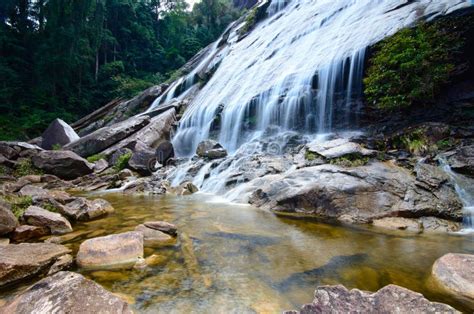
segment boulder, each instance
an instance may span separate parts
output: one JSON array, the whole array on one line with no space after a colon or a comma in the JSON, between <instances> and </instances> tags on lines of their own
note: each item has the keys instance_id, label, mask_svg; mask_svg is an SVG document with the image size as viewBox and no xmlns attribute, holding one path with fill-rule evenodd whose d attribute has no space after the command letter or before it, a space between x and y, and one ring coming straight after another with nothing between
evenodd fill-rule
<instances>
[{"instance_id":1,"label":"boulder","mask_svg":"<svg viewBox=\"0 0 474 314\"><path fill-rule=\"evenodd\" d=\"M208 139L203 141L199 143L197 148L196 150L196 154L200 157L204 158L213 159L223 158L227 156L227 151L217 142L213 140Z\"/></svg>"},{"instance_id":2,"label":"boulder","mask_svg":"<svg viewBox=\"0 0 474 314\"><path fill-rule=\"evenodd\" d=\"M0 199L0 236L3 235L7 234L11 232L15 229L18 224L18 221L11 211L11 204L7 203Z\"/></svg>"},{"instance_id":3,"label":"boulder","mask_svg":"<svg viewBox=\"0 0 474 314\"><path fill-rule=\"evenodd\" d=\"M24 142L12 142L0 141L0 155L2 155L6 158L12 160L14 160L23 155L28 154L28 151L35 152L40 151L43 149L35 145L34 145Z\"/></svg>"},{"instance_id":4,"label":"boulder","mask_svg":"<svg viewBox=\"0 0 474 314\"><path fill-rule=\"evenodd\" d=\"M69 151L43 151L32 157L33 165L49 174L52 174L60 178L69 180L92 173L93 171L93 165L73 152Z\"/></svg>"},{"instance_id":5,"label":"boulder","mask_svg":"<svg viewBox=\"0 0 474 314\"><path fill-rule=\"evenodd\" d=\"M177 234L177 227L173 224L163 221L153 221L149 222L145 222L144 225L148 228L154 229L163 232L172 236L176 236Z\"/></svg>"},{"instance_id":6,"label":"boulder","mask_svg":"<svg viewBox=\"0 0 474 314\"><path fill-rule=\"evenodd\" d=\"M87 135L76 141L65 146L64 149L71 150L84 158L101 152L114 144L127 137L149 124L150 120L149 116L141 116L139 117L132 117L122 122L106 127L97 130Z\"/></svg>"},{"instance_id":7,"label":"boulder","mask_svg":"<svg viewBox=\"0 0 474 314\"><path fill-rule=\"evenodd\" d=\"M382 288L375 293L367 292L356 289L349 290L340 284L335 286L322 286L317 288L315 292L315 297L312 303L303 305L300 311L290 311L285 313L300 313L304 314L315 313L460 313L448 305L429 301L422 294L394 285L388 285Z\"/></svg>"},{"instance_id":8,"label":"boulder","mask_svg":"<svg viewBox=\"0 0 474 314\"><path fill-rule=\"evenodd\" d=\"M100 199L88 200L82 197L78 197L73 201L65 205L63 214L70 218L82 221L86 221L94 219L108 214L114 212L114 209L110 203L104 199Z\"/></svg>"},{"instance_id":9,"label":"boulder","mask_svg":"<svg viewBox=\"0 0 474 314\"><path fill-rule=\"evenodd\" d=\"M150 228L145 225L141 224L136 227L135 230L136 231L142 234L143 234L144 241L144 245L147 247L159 246L165 244L163 245L169 244L172 242L174 242L174 238L167 234L159 230Z\"/></svg>"},{"instance_id":10,"label":"boulder","mask_svg":"<svg viewBox=\"0 0 474 314\"><path fill-rule=\"evenodd\" d=\"M457 254L449 253L436 260L432 268L432 276L439 285L449 292L462 299L466 300L474 305L474 255L466 254Z\"/></svg>"},{"instance_id":11,"label":"boulder","mask_svg":"<svg viewBox=\"0 0 474 314\"><path fill-rule=\"evenodd\" d=\"M101 287L101 286L77 273L62 271L54 275L43 279L33 285L0 308L0 312L13 314L28 313L69 313L73 314L86 313L104 313L131 314L133 313L129 308L128 304L118 297Z\"/></svg>"},{"instance_id":12,"label":"boulder","mask_svg":"<svg viewBox=\"0 0 474 314\"><path fill-rule=\"evenodd\" d=\"M70 250L64 246L50 243L22 243L20 244L11 244L4 247L0 247L0 287L17 282L23 279L42 274L48 272L52 264L64 255L70 253Z\"/></svg>"},{"instance_id":13,"label":"boulder","mask_svg":"<svg viewBox=\"0 0 474 314\"><path fill-rule=\"evenodd\" d=\"M120 157L121 156L127 154L132 154L132 150L129 148L120 148L112 153L108 161L111 166L117 165L116 164L117 162Z\"/></svg>"},{"instance_id":14,"label":"boulder","mask_svg":"<svg viewBox=\"0 0 474 314\"><path fill-rule=\"evenodd\" d=\"M104 159L100 159L94 163L94 172L99 173L103 172L105 170L109 167L109 163Z\"/></svg>"},{"instance_id":15,"label":"boulder","mask_svg":"<svg viewBox=\"0 0 474 314\"><path fill-rule=\"evenodd\" d=\"M60 147L75 141L79 139L79 137L72 127L62 120L58 118L53 121L43 133L42 138L41 146L43 149L50 150L56 145L60 145Z\"/></svg>"},{"instance_id":16,"label":"boulder","mask_svg":"<svg viewBox=\"0 0 474 314\"><path fill-rule=\"evenodd\" d=\"M158 145L156 149L155 154L157 156L157 160L160 164L165 165L167 164L168 160L169 160L175 157L175 154L173 146L171 142L169 141L163 141Z\"/></svg>"},{"instance_id":17,"label":"boulder","mask_svg":"<svg viewBox=\"0 0 474 314\"><path fill-rule=\"evenodd\" d=\"M133 170L144 176L149 175L153 172L154 168L154 163L156 160L155 151L150 147L141 141L137 141L132 149L132 156L128 162L129 167Z\"/></svg>"},{"instance_id":18,"label":"boulder","mask_svg":"<svg viewBox=\"0 0 474 314\"><path fill-rule=\"evenodd\" d=\"M376 153L376 151L370 150L363 147L359 144L352 142L347 139L339 138L341 139L336 139L322 142L317 140L307 144L307 150L328 159L333 159L343 157L349 155L370 156L374 156Z\"/></svg>"},{"instance_id":19,"label":"boulder","mask_svg":"<svg viewBox=\"0 0 474 314\"><path fill-rule=\"evenodd\" d=\"M466 146L458 148L455 153L448 159L451 169L459 173L466 174L464 175L474 176L474 145L469 145L471 146Z\"/></svg>"},{"instance_id":20,"label":"boulder","mask_svg":"<svg viewBox=\"0 0 474 314\"><path fill-rule=\"evenodd\" d=\"M81 243L77 256L77 263L79 267L87 269L110 269L131 268L139 261L143 258L144 251L143 240L143 234L138 232L125 232L127 233L116 234L89 239Z\"/></svg>"},{"instance_id":21,"label":"boulder","mask_svg":"<svg viewBox=\"0 0 474 314\"><path fill-rule=\"evenodd\" d=\"M124 169L119 172L118 176L120 180L124 180L128 178L133 176L133 172L131 170L127 169Z\"/></svg>"},{"instance_id":22,"label":"boulder","mask_svg":"<svg viewBox=\"0 0 474 314\"><path fill-rule=\"evenodd\" d=\"M24 242L33 239L40 238L40 237L48 235L50 233L48 228L28 225L22 225L17 227L16 227L11 236L11 240L15 242Z\"/></svg>"},{"instance_id":23,"label":"boulder","mask_svg":"<svg viewBox=\"0 0 474 314\"><path fill-rule=\"evenodd\" d=\"M304 168L277 175L272 175L255 179L248 184L248 190L254 190L249 201L254 205L278 211L309 214L329 218L334 218L359 223L368 223L375 219L387 217L415 217L431 216L456 221L461 221L463 216L461 203L451 184L447 181L440 184L438 188L428 190L420 186L415 177L406 169L397 166L390 162L372 162L367 165L348 169L333 165L323 165Z\"/></svg>"},{"instance_id":24,"label":"boulder","mask_svg":"<svg viewBox=\"0 0 474 314\"><path fill-rule=\"evenodd\" d=\"M48 191L38 186L30 185L24 185L26 186L22 187L18 193L20 196L39 197L47 197L48 195Z\"/></svg>"},{"instance_id":25,"label":"boulder","mask_svg":"<svg viewBox=\"0 0 474 314\"><path fill-rule=\"evenodd\" d=\"M47 274L49 276L50 276L60 271L69 269L73 266L74 260L71 254L65 254L58 258L50 268Z\"/></svg>"},{"instance_id":26,"label":"boulder","mask_svg":"<svg viewBox=\"0 0 474 314\"><path fill-rule=\"evenodd\" d=\"M58 213L54 213L37 206L29 206L25 212L23 218L27 224L40 227L45 227L49 229L52 234L62 234L72 232L73 230L68 220Z\"/></svg>"}]
</instances>

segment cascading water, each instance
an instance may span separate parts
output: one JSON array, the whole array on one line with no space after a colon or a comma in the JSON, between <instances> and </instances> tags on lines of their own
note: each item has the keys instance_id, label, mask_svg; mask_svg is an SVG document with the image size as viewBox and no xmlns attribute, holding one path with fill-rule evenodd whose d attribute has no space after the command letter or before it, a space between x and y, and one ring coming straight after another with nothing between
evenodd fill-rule
<instances>
[{"instance_id":1,"label":"cascading water","mask_svg":"<svg viewBox=\"0 0 474 314\"><path fill-rule=\"evenodd\" d=\"M453 182L455 186L456 191L464 206L463 209L464 213L463 222L464 227L463 232L469 233L474 232L474 180L469 178L465 176L454 172L451 168L446 160L440 157L439 161L443 169L449 176Z\"/></svg>"},{"instance_id":2,"label":"cascading water","mask_svg":"<svg viewBox=\"0 0 474 314\"><path fill-rule=\"evenodd\" d=\"M371 45L424 17L447 13L445 9L456 4L463 5L464 1L433 1L427 0L411 1L391 0L377 1L355 0L330 0L310 1L304 0L282 1L276 0L268 7L269 17L261 22L246 36L239 38L238 32L245 22L234 28L227 41L228 51L212 77L192 101L181 121L173 142L177 154L181 156L191 156L201 140L214 137L232 154L244 143L261 136L269 126L277 125L282 131L295 130L306 134L322 133L337 129L355 129L360 106L356 100L361 93L363 69L366 48ZM204 60L199 68L210 60Z\"/></svg>"}]
</instances>

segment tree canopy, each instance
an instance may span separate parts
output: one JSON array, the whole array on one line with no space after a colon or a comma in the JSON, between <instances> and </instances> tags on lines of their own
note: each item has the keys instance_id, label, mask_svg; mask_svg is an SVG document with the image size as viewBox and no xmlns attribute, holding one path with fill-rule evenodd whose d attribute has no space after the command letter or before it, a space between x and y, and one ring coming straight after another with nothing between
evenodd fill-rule
<instances>
[{"instance_id":1,"label":"tree canopy","mask_svg":"<svg viewBox=\"0 0 474 314\"><path fill-rule=\"evenodd\" d=\"M116 97L129 97L150 86L164 81L198 51L216 39L229 23L238 17L239 13L231 4L230 0L202 0L190 10L186 2L182 0L2 0L0 4L0 139L15 139L36 136L56 117L71 121L97 108Z\"/></svg>"}]
</instances>

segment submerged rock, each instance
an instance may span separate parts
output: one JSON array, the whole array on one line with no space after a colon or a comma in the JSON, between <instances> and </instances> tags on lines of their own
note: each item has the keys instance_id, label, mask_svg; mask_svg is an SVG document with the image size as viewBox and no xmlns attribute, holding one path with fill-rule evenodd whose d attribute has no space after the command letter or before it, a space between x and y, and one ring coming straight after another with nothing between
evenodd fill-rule
<instances>
[{"instance_id":1,"label":"submerged rock","mask_svg":"<svg viewBox=\"0 0 474 314\"><path fill-rule=\"evenodd\" d=\"M436 260L432 268L432 275L436 282L441 285L444 289L458 297L467 300L470 304L474 305L474 255L466 254L457 254L449 253Z\"/></svg>"},{"instance_id":2,"label":"submerged rock","mask_svg":"<svg viewBox=\"0 0 474 314\"><path fill-rule=\"evenodd\" d=\"M44 149L50 150L54 148L55 145L60 145L61 147L77 140L80 138L73 128L66 123L62 120L57 118L49 125L47 129L43 132L42 137L41 147Z\"/></svg>"},{"instance_id":3,"label":"submerged rock","mask_svg":"<svg viewBox=\"0 0 474 314\"><path fill-rule=\"evenodd\" d=\"M144 225L149 228L161 231L162 232L166 233L173 236L176 236L177 232L177 227L173 224L163 221L152 221L150 222L145 222Z\"/></svg>"},{"instance_id":4,"label":"submerged rock","mask_svg":"<svg viewBox=\"0 0 474 314\"><path fill-rule=\"evenodd\" d=\"M387 217L373 220L372 224L375 226L393 230L405 230L419 233L423 232L430 233L438 233L455 232L461 230L461 223L433 217L410 218L394 217Z\"/></svg>"},{"instance_id":5,"label":"submerged rock","mask_svg":"<svg viewBox=\"0 0 474 314\"><path fill-rule=\"evenodd\" d=\"M315 298L311 304L303 305L300 311L291 311L285 312L294 314L299 313L303 314L318 313L436 313L460 313L448 305L429 301L422 294L394 285L390 285L386 286L374 293L367 292L356 289L349 290L340 284L335 286L322 286L317 288L315 292Z\"/></svg>"},{"instance_id":6,"label":"submerged rock","mask_svg":"<svg viewBox=\"0 0 474 314\"><path fill-rule=\"evenodd\" d=\"M76 273L63 271L46 278L38 282L19 295L2 307L0 307L0 312L5 313L63 313L124 313L131 314L132 312L124 301L92 281Z\"/></svg>"},{"instance_id":7,"label":"submerged rock","mask_svg":"<svg viewBox=\"0 0 474 314\"><path fill-rule=\"evenodd\" d=\"M55 175L60 178L69 180L92 173L93 171L93 165L73 152L69 151L42 151L31 158L34 166L46 172L46 173Z\"/></svg>"},{"instance_id":8,"label":"submerged rock","mask_svg":"<svg viewBox=\"0 0 474 314\"><path fill-rule=\"evenodd\" d=\"M4 247L0 247L0 287L9 284L15 283L23 279L48 272L53 264L62 256L71 253L69 249L61 245L46 243L23 243L21 244L11 244Z\"/></svg>"},{"instance_id":9,"label":"submerged rock","mask_svg":"<svg viewBox=\"0 0 474 314\"><path fill-rule=\"evenodd\" d=\"M227 156L227 151L217 142L213 140L205 140L201 142L200 142L196 150L196 154L200 157L204 158L213 159L223 158Z\"/></svg>"},{"instance_id":10,"label":"submerged rock","mask_svg":"<svg viewBox=\"0 0 474 314\"><path fill-rule=\"evenodd\" d=\"M439 187L428 190L422 187L416 179L408 170L397 166L391 163L373 162L367 165L348 169L332 165L324 165L300 169L280 175L267 176L250 182L250 187L255 189L250 198L250 202L258 206L284 212L297 212L358 223L366 223L376 219L387 217L418 217L429 216L458 221L462 220L462 205L452 186L447 182L440 183Z\"/></svg>"},{"instance_id":11,"label":"submerged rock","mask_svg":"<svg viewBox=\"0 0 474 314\"><path fill-rule=\"evenodd\" d=\"M144 244L146 246L150 246L150 247L169 244L173 242L174 238L167 234L159 230L152 228L149 227L145 225L141 224L136 227L135 230L136 231L142 234L143 234Z\"/></svg>"},{"instance_id":12,"label":"submerged rock","mask_svg":"<svg viewBox=\"0 0 474 314\"><path fill-rule=\"evenodd\" d=\"M78 197L73 201L67 204L63 208L64 212L62 213L69 217L76 220L85 221L91 220L108 214L114 212L114 209L110 203L104 199L100 199L88 200L82 197Z\"/></svg>"},{"instance_id":13,"label":"submerged rock","mask_svg":"<svg viewBox=\"0 0 474 314\"><path fill-rule=\"evenodd\" d=\"M143 258L144 250L144 245L143 234L139 232L128 232L124 233L89 239L81 243L77 256L77 263L79 267L87 269L109 269L132 268L137 262Z\"/></svg>"},{"instance_id":14,"label":"submerged rock","mask_svg":"<svg viewBox=\"0 0 474 314\"><path fill-rule=\"evenodd\" d=\"M48 228L52 234L62 234L72 232L73 230L68 220L58 213L54 213L37 206L29 206L25 212L23 218L27 224L34 226Z\"/></svg>"}]
</instances>

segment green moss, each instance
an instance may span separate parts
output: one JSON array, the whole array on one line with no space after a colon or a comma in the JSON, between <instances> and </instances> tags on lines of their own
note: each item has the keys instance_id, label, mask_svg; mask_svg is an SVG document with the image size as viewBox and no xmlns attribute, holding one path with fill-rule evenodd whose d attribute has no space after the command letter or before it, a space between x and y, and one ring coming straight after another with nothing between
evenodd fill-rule
<instances>
[{"instance_id":1,"label":"green moss","mask_svg":"<svg viewBox=\"0 0 474 314\"><path fill-rule=\"evenodd\" d=\"M422 23L411 29L404 29L377 45L376 51L370 61L370 65L367 71L367 75L364 80L365 92L368 102L380 109L395 109L403 107L408 107L416 103L433 101L439 91L441 86L449 81L454 72L456 65L456 57L462 48L463 42L456 23L449 19L441 22L429 23Z\"/></svg>"},{"instance_id":2,"label":"green moss","mask_svg":"<svg viewBox=\"0 0 474 314\"><path fill-rule=\"evenodd\" d=\"M250 11L246 17L245 22L245 23L240 30L240 34L244 34L246 33L256 24L257 20L257 13L258 7L255 7Z\"/></svg>"},{"instance_id":3,"label":"green moss","mask_svg":"<svg viewBox=\"0 0 474 314\"><path fill-rule=\"evenodd\" d=\"M3 200L11 204L12 208L12 211L16 218L20 218L26 210L28 207L32 205L32 198L29 196L23 196L10 195L3 197Z\"/></svg>"},{"instance_id":4,"label":"green moss","mask_svg":"<svg viewBox=\"0 0 474 314\"><path fill-rule=\"evenodd\" d=\"M59 144L56 144L52 145L52 150L53 150L57 151L62 149L62 146Z\"/></svg>"},{"instance_id":5,"label":"green moss","mask_svg":"<svg viewBox=\"0 0 474 314\"><path fill-rule=\"evenodd\" d=\"M344 167L356 167L365 165L369 162L369 158L356 154L350 154L345 156L333 159L330 160L330 164L336 165Z\"/></svg>"},{"instance_id":6,"label":"green moss","mask_svg":"<svg viewBox=\"0 0 474 314\"><path fill-rule=\"evenodd\" d=\"M105 155L103 154L94 154L96 155L92 155L88 157L87 156L87 161L91 163L94 163L101 159L105 159Z\"/></svg>"},{"instance_id":7,"label":"green moss","mask_svg":"<svg viewBox=\"0 0 474 314\"><path fill-rule=\"evenodd\" d=\"M22 159L18 161L16 168L14 172L14 176L19 177L29 175L41 175L45 173L41 170L37 168L32 164L31 159Z\"/></svg>"},{"instance_id":8,"label":"green moss","mask_svg":"<svg viewBox=\"0 0 474 314\"><path fill-rule=\"evenodd\" d=\"M131 157L132 157L132 153L130 152L128 153L126 153L118 157L118 158L114 166L114 169L118 172L126 168Z\"/></svg>"},{"instance_id":9,"label":"green moss","mask_svg":"<svg viewBox=\"0 0 474 314\"><path fill-rule=\"evenodd\" d=\"M436 148L436 150L447 150L457 145L457 143L455 139L451 138L447 138L447 139L440 140L435 144Z\"/></svg>"},{"instance_id":10,"label":"green moss","mask_svg":"<svg viewBox=\"0 0 474 314\"><path fill-rule=\"evenodd\" d=\"M312 161L316 159L317 155L315 153L308 150L305 153L305 159L308 161Z\"/></svg>"},{"instance_id":11,"label":"green moss","mask_svg":"<svg viewBox=\"0 0 474 314\"><path fill-rule=\"evenodd\" d=\"M51 212L58 212L58 209L53 205L49 203L44 203L40 206L43 208Z\"/></svg>"}]
</instances>

